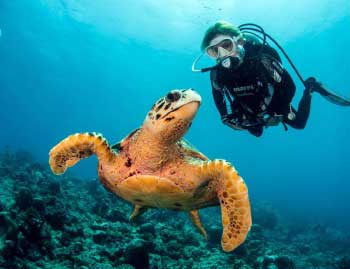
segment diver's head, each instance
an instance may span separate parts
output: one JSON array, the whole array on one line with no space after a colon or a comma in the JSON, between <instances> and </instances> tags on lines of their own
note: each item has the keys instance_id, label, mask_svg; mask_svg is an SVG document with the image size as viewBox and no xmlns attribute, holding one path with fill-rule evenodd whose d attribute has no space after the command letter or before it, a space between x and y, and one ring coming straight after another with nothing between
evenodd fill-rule
<instances>
[{"instance_id":1,"label":"diver's head","mask_svg":"<svg viewBox=\"0 0 350 269\"><path fill-rule=\"evenodd\" d=\"M224 67L227 68L233 68L238 67L242 63L244 55L244 50L243 46L244 42L243 35L239 29L233 25L225 21L219 21L212 26L208 28L205 34L201 45L201 49L210 57L214 59Z\"/></svg>"}]
</instances>

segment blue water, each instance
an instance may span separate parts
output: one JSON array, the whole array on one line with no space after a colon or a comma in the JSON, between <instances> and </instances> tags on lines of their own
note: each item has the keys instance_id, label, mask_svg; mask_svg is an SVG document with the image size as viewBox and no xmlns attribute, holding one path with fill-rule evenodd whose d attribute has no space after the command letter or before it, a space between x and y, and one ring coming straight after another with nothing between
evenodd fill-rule
<instances>
[{"instance_id":1,"label":"blue water","mask_svg":"<svg viewBox=\"0 0 350 269\"><path fill-rule=\"evenodd\" d=\"M350 1L321 1L295 2L277 1L251 2L247 5L237 1L194 1L117 1L108 0L94 1L73 1L63 0L41 1L0 0L0 129L0 148L25 149L30 151L42 162L47 162L49 149L68 135L77 132L93 131L100 132L112 143L118 141L141 124L153 102L170 90L176 88L195 88L203 98L202 106L186 138L210 158L222 158L232 162L248 184L251 199L270 201L288 219L294 221L324 222L330 225L350 227L350 180L349 172L350 158L349 125L350 108L339 107L329 103L316 94L313 98L311 115L306 129L301 131L291 129L287 132L280 126L267 129L261 139L244 132L233 131L221 123L212 98L208 74L193 74L190 69L193 59L198 55L201 38L207 27L218 19L225 19L237 24L248 22L258 23L282 45L304 76L315 76L332 89L344 95L350 96L349 50L350 44ZM92 158L80 163L70 171L86 179L96 177L96 159ZM297 105L303 90L296 78L298 89L293 104ZM284 59L284 64L294 77L290 67Z\"/></svg>"}]
</instances>

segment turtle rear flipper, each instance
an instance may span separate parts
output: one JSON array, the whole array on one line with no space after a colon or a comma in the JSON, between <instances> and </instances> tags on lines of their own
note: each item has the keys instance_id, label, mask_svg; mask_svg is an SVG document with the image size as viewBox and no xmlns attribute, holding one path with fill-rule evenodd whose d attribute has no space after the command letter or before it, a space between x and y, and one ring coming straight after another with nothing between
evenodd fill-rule
<instances>
[{"instance_id":1,"label":"turtle rear flipper","mask_svg":"<svg viewBox=\"0 0 350 269\"><path fill-rule=\"evenodd\" d=\"M204 237L207 241L208 239L208 237L206 231L201 222L198 210L193 210L189 212L189 213L191 220L194 225L198 230Z\"/></svg>"},{"instance_id":2,"label":"turtle rear flipper","mask_svg":"<svg viewBox=\"0 0 350 269\"><path fill-rule=\"evenodd\" d=\"M141 215L145 212L146 212L148 208L143 206L142 206L136 204L133 211L130 216L129 218L130 222L132 220L136 217Z\"/></svg>"},{"instance_id":3,"label":"turtle rear flipper","mask_svg":"<svg viewBox=\"0 0 350 269\"><path fill-rule=\"evenodd\" d=\"M224 251L232 251L244 242L251 226L251 214L250 205L247 188L242 178L238 174L237 172L230 164L223 160L215 160L213 161L209 161L204 164L201 169L204 176L210 177L217 181L217 195L220 201L222 218L223 231L222 240L222 247Z\"/></svg>"},{"instance_id":4,"label":"turtle rear flipper","mask_svg":"<svg viewBox=\"0 0 350 269\"><path fill-rule=\"evenodd\" d=\"M108 161L112 160L115 154L110 148L106 140L102 135L94 133L85 133L81 134L79 133L70 136L63 140L53 148L51 150L49 154L49 163L52 171L56 174L61 174L65 172L67 168L75 165L79 161L92 155L92 154L96 154L99 161Z\"/></svg>"}]
</instances>

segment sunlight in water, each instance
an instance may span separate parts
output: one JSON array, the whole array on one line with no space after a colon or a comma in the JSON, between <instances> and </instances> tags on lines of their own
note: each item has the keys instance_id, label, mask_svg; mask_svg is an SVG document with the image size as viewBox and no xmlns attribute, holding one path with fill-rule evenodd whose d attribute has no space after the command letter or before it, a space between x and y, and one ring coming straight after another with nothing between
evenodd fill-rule
<instances>
[{"instance_id":1,"label":"sunlight in water","mask_svg":"<svg viewBox=\"0 0 350 269\"><path fill-rule=\"evenodd\" d=\"M220 18L238 24L249 22L258 23L271 33L279 36L280 41L285 42L306 33L318 33L329 27L335 22L346 16L350 16L350 1L345 0L325 1L314 0L308 1L278 1L274 0L262 1L257 0L249 1L225 0L221 1L211 0L193 0L185 1L179 0L159 1L155 0L139 1L118 1L112 0L90 1L71 1L67 0L47 1L42 0L43 4L47 5L59 15L68 16L79 22L89 24L120 39L120 35L140 40L162 49L187 49L198 51L197 42L208 25Z\"/></svg>"}]
</instances>

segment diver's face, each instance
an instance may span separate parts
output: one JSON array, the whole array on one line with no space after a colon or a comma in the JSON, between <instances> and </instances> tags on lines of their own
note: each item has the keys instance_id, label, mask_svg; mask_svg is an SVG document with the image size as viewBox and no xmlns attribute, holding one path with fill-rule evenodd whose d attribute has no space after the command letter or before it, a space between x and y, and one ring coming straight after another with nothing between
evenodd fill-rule
<instances>
[{"instance_id":1,"label":"diver's face","mask_svg":"<svg viewBox=\"0 0 350 269\"><path fill-rule=\"evenodd\" d=\"M231 36L225 35L219 35L212 39L209 45L206 49L206 52L208 56L216 60L220 60L226 57L231 56L235 56L237 53L237 42Z\"/></svg>"}]
</instances>

